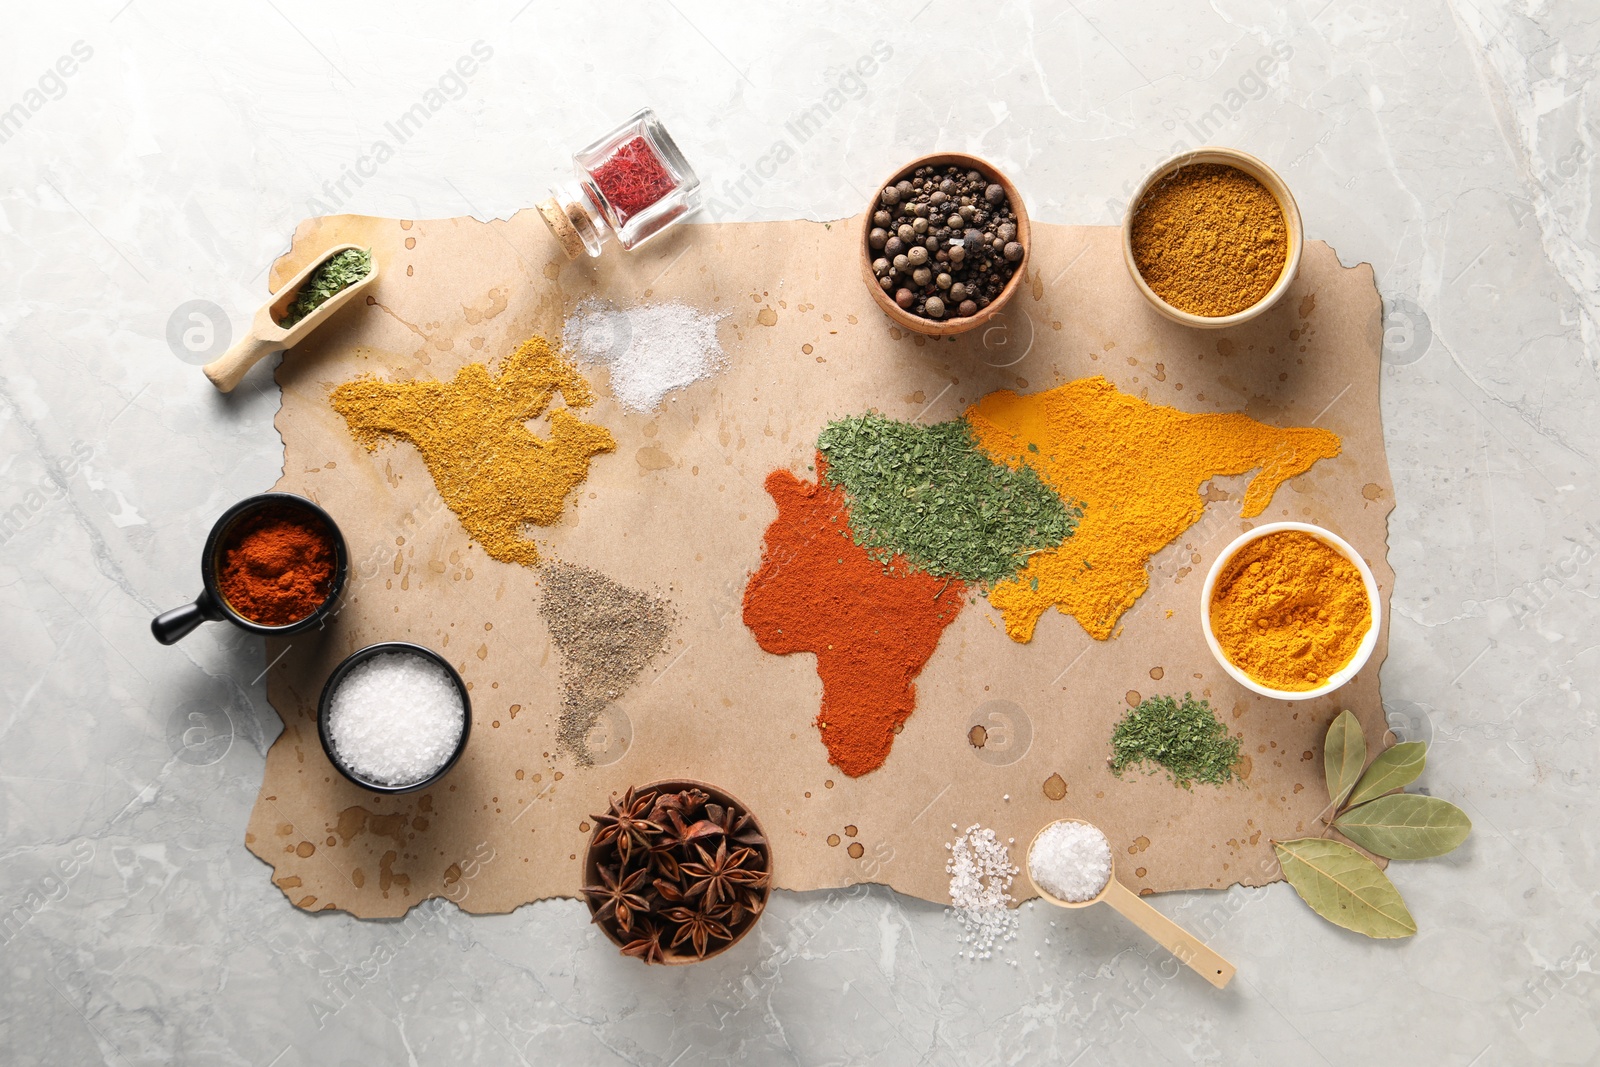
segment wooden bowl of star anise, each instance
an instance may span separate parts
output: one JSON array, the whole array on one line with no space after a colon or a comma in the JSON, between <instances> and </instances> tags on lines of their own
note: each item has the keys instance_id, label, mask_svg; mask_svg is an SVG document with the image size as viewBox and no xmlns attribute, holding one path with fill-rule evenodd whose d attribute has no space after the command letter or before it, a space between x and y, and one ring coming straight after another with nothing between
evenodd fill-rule
<instances>
[{"instance_id":1,"label":"wooden bowl of star anise","mask_svg":"<svg viewBox=\"0 0 1600 1067\"><path fill-rule=\"evenodd\" d=\"M622 951L645 962L676 965L698 962L725 951L749 932L764 909L771 887L771 849L758 821L740 801L714 786L691 780L668 780L628 789L604 814L591 816L594 826L584 863L584 890L593 920Z\"/></svg>"}]
</instances>

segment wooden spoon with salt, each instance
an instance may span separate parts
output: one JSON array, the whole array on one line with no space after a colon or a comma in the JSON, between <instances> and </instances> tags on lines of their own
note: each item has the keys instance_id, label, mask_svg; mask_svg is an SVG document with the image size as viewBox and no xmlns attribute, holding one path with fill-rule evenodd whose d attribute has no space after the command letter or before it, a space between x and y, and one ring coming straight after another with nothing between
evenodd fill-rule
<instances>
[{"instance_id":1,"label":"wooden spoon with salt","mask_svg":"<svg viewBox=\"0 0 1600 1067\"><path fill-rule=\"evenodd\" d=\"M1074 902L1057 897L1040 887L1033 876L1032 865L1028 863L1029 877L1040 897L1050 903L1063 908L1084 908L1103 901L1110 905L1215 987L1225 988L1237 970L1234 966L1186 930L1168 918L1119 881L1115 873L1113 855L1113 868L1105 884L1096 895L1086 900ZM1038 837L1057 823L1053 822L1040 830L1030 844L1027 855L1031 858ZM1073 822L1101 832L1086 820L1064 819L1055 822Z\"/></svg>"},{"instance_id":2,"label":"wooden spoon with salt","mask_svg":"<svg viewBox=\"0 0 1600 1067\"><path fill-rule=\"evenodd\" d=\"M306 281L317 268L339 253L364 247L356 244L340 244L329 249L293 277L256 312L249 333L220 357L202 368L207 378L223 393L231 392L254 365L267 355L293 347L375 281L379 273L378 259L373 257L370 270L364 277L330 297L290 328L284 328L278 324Z\"/></svg>"}]
</instances>

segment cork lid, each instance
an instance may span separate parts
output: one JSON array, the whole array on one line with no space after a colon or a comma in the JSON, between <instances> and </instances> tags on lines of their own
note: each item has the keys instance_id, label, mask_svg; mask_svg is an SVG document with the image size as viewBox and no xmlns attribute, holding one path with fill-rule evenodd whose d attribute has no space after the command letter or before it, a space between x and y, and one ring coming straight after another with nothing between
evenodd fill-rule
<instances>
[{"instance_id":1,"label":"cork lid","mask_svg":"<svg viewBox=\"0 0 1600 1067\"><path fill-rule=\"evenodd\" d=\"M550 197L536 205L537 210L569 259L576 259L586 251L583 239L577 227L555 197Z\"/></svg>"}]
</instances>

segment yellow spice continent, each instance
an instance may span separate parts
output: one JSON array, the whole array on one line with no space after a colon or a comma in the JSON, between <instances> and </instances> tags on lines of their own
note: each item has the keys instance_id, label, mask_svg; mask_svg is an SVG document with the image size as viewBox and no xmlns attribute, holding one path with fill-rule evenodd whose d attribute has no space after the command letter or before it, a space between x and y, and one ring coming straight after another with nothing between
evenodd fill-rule
<instances>
[{"instance_id":1,"label":"yellow spice continent","mask_svg":"<svg viewBox=\"0 0 1600 1067\"><path fill-rule=\"evenodd\" d=\"M1261 469L1248 486L1242 511L1246 518L1262 513L1280 484L1341 451L1340 437L1320 428L1275 428L1240 414L1191 414L1119 392L1106 378L1093 376L1025 397L1007 389L986 395L965 413L981 446L998 461L1029 464L1063 499L1083 501L1084 511L1076 532L1058 548L1034 554L1019 575L994 587L987 599L1003 613L1008 636L1021 643L1031 640L1038 620L1050 606L1076 618L1091 636L1103 640L1111 636L1118 618L1149 588L1148 560L1197 521L1206 506L1198 491L1209 478Z\"/></svg>"},{"instance_id":2,"label":"yellow spice continent","mask_svg":"<svg viewBox=\"0 0 1600 1067\"><path fill-rule=\"evenodd\" d=\"M372 451L385 436L409 440L420 452L442 498L491 558L535 567L541 559L535 543L524 536L524 525L550 526L562 518L567 495L586 478L591 457L617 447L606 428L579 420L568 410L586 407L593 403L591 388L577 370L557 357L543 338L533 337L505 359L497 376L480 363L464 366L452 381L422 380L387 382L364 376L333 389L331 405L345 418L354 437ZM550 437L535 436L524 423L542 415L556 392L561 392L566 408L549 414Z\"/></svg>"}]
</instances>

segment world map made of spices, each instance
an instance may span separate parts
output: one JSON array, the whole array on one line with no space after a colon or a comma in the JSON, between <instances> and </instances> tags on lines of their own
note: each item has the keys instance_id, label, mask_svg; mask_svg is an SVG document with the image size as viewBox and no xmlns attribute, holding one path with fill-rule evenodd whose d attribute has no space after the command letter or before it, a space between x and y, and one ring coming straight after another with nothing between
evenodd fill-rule
<instances>
[{"instance_id":1,"label":"world map made of spices","mask_svg":"<svg viewBox=\"0 0 1600 1067\"><path fill-rule=\"evenodd\" d=\"M1071 616L1097 641L1115 637L1119 618L1149 589L1148 560L1199 520L1207 504L1199 490L1210 478L1258 471L1245 490L1242 517L1260 515L1280 485L1341 452L1339 435L1319 428L1274 427L1240 414L1191 414L1122 393L1103 377L1090 377L1027 396L1005 389L985 396L953 421L925 427L870 414L829 424L819 437L814 482L777 469L765 481L779 514L768 528L743 597L743 620L767 653L813 653L823 690L816 724L831 761L852 778L882 767L898 731L916 707L916 681L949 625L977 593L1001 612L1008 637L1026 644L1049 607ZM366 376L336 387L330 399L358 440L373 450L387 437L408 440L419 450L442 498L492 558L537 567L540 554L521 528L556 523L594 455L616 448L610 432L571 413L593 402L588 382L537 337L509 356L496 377L481 364L465 366L452 381L383 382ZM558 391L569 409L553 412L549 439L532 434L525 422L542 414Z\"/></svg>"}]
</instances>

